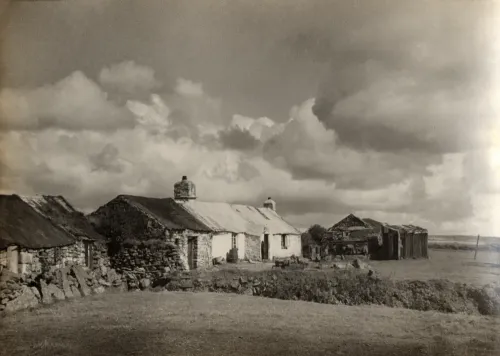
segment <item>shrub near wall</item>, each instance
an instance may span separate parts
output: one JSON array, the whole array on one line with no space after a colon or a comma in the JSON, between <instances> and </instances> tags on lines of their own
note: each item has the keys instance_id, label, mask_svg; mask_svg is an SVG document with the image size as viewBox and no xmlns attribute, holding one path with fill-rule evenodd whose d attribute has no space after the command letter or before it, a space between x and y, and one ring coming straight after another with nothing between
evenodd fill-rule
<instances>
[{"instance_id":1,"label":"shrub near wall","mask_svg":"<svg viewBox=\"0 0 500 356\"><path fill-rule=\"evenodd\" d=\"M297 300L340 305L363 305L374 304L425 311L431 310L449 313L461 313L491 315L500 315L500 289L489 286L477 288L445 280L425 281L396 281L370 276L364 270L352 270L321 273L317 271L271 271L253 272L241 270L226 270L209 273L197 272L175 275L166 283L165 288L172 291L183 290L235 293L289 300Z\"/></svg>"}]
</instances>

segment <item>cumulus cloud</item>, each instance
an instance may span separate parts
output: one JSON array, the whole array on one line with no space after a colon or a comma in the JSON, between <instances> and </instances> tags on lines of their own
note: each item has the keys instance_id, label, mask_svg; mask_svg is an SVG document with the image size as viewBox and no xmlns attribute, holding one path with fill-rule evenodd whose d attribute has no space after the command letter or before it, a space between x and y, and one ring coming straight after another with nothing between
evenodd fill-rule
<instances>
[{"instance_id":1,"label":"cumulus cloud","mask_svg":"<svg viewBox=\"0 0 500 356\"><path fill-rule=\"evenodd\" d=\"M41 130L55 127L71 130L114 130L121 127L130 127L133 123L133 118L129 111L116 105L107 98L107 94L93 81L80 71L75 71L70 75L54 84L32 89L11 89L7 88L0 91L0 114L3 126L8 129Z\"/></svg>"},{"instance_id":2,"label":"cumulus cloud","mask_svg":"<svg viewBox=\"0 0 500 356\"><path fill-rule=\"evenodd\" d=\"M421 152L391 152L370 150L344 144L339 133L320 120L312 111L316 100L310 99L291 108L288 120L280 123L266 117L254 118L237 114L225 123L220 113L221 102L204 92L200 84L169 93L151 93L148 100L130 99L121 104L107 99L102 88L78 72L51 86L34 89L24 96L35 114L25 117L39 117L34 103L43 103L35 93L48 100L41 109L58 114L57 119L47 126L10 125L0 135L3 147L8 147L2 162L0 181L4 192L8 189L24 194L63 194L87 213L119 194L131 194L161 197L171 196L174 183L184 174L196 182L200 199L260 205L270 195L277 201L279 213L303 228L315 222L330 226L350 211L392 223L417 223L440 231L458 229L469 230L476 227L474 218L479 217L487 223L492 221L479 194L497 188L491 180L473 181L469 167L485 172L495 169L492 162L477 163L477 154L425 155ZM115 122L115 130L90 118L88 113L76 112L64 121L64 102L69 99L59 92L72 87L92 93L82 99L79 108L113 108L113 112L123 113L127 123ZM11 93L15 89L3 89Z\"/></svg>"},{"instance_id":3,"label":"cumulus cloud","mask_svg":"<svg viewBox=\"0 0 500 356\"><path fill-rule=\"evenodd\" d=\"M201 83L197 83L183 78L179 78L175 87L175 92L183 96L189 96L200 97L204 95L203 87Z\"/></svg>"},{"instance_id":4,"label":"cumulus cloud","mask_svg":"<svg viewBox=\"0 0 500 356\"><path fill-rule=\"evenodd\" d=\"M148 93L159 88L162 84L155 78L155 74L152 68L138 64L133 61L125 61L102 69L99 74L99 81L105 88L109 88L116 91L123 92L127 94L136 94L146 92Z\"/></svg>"}]
</instances>

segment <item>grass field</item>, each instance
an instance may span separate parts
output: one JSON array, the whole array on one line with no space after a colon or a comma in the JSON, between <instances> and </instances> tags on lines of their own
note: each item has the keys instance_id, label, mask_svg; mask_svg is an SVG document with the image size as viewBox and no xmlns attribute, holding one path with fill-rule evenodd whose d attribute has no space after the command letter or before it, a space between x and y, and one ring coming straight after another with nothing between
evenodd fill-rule
<instances>
[{"instance_id":1,"label":"grass field","mask_svg":"<svg viewBox=\"0 0 500 356\"><path fill-rule=\"evenodd\" d=\"M100 295L9 316L0 321L1 339L0 355L83 355L254 355L465 355L498 355L500 351L498 336L500 320L492 318L422 312L382 307L345 307L235 295L208 293L168 293L137 292L132 293Z\"/></svg>"}]
</instances>

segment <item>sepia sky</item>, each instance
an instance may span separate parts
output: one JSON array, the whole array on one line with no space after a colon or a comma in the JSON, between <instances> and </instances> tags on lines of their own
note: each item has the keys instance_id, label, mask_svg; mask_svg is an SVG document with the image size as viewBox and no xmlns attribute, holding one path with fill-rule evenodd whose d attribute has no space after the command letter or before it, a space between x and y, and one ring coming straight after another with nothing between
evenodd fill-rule
<instances>
[{"instance_id":1,"label":"sepia sky","mask_svg":"<svg viewBox=\"0 0 500 356\"><path fill-rule=\"evenodd\" d=\"M2 88L0 92L0 188L4 193L65 195L79 209L89 212L121 193L165 198L173 195L173 184L185 174L196 183L199 199L260 205L269 195L277 202L277 211L300 228L316 223L329 227L350 212L390 223L412 223L427 227L433 233L500 235L500 156L498 68L500 24L497 4L485 1L325 1L311 0L211 1L207 0L169 1L88 0L84 1L15 2L2 14Z\"/></svg>"}]
</instances>

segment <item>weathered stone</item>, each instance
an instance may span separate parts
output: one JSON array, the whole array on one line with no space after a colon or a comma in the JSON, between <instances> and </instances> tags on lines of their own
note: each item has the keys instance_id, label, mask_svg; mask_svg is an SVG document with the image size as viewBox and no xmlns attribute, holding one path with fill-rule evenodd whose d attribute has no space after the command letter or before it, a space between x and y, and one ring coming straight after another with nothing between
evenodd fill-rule
<instances>
[{"instance_id":1,"label":"weathered stone","mask_svg":"<svg viewBox=\"0 0 500 356\"><path fill-rule=\"evenodd\" d=\"M108 272L108 268L106 266L102 265L100 267L100 271L102 276L106 276Z\"/></svg>"},{"instance_id":2,"label":"weathered stone","mask_svg":"<svg viewBox=\"0 0 500 356\"><path fill-rule=\"evenodd\" d=\"M36 307L39 303L39 301L30 288L26 286L22 286L22 292L19 297L13 300L6 303L5 306L5 311L12 312L32 307Z\"/></svg>"},{"instance_id":3,"label":"weathered stone","mask_svg":"<svg viewBox=\"0 0 500 356\"><path fill-rule=\"evenodd\" d=\"M36 287L30 287L30 288L35 296L40 302L42 299L41 295L39 291Z\"/></svg>"},{"instance_id":4,"label":"weathered stone","mask_svg":"<svg viewBox=\"0 0 500 356\"><path fill-rule=\"evenodd\" d=\"M101 294L105 292L105 288L101 286L94 288L93 290L95 294Z\"/></svg>"},{"instance_id":5,"label":"weathered stone","mask_svg":"<svg viewBox=\"0 0 500 356\"><path fill-rule=\"evenodd\" d=\"M233 281L230 285L230 287L234 290L238 291L240 288L240 283L239 285L238 281Z\"/></svg>"},{"instance_id":6,"label":"weathered stone","mask_svg":"<svg viewBox=\"0 0 500 356\"><path fill-rule=\"evenodd\" d=\"M4 305L8 302L9 302L9 298L7 296L5 299L4 297L1 301L1 304Z\"/></svg>"},{"instance_id":7,"label":"weathered stone","mask_svg":"<svg viewBox=\"0 0 500 356\"><path fill-rule=\"evenodd\" d=\"M64 294L67 298L72 298L73 294L71 290L70 283L67 277L69 270L68 268L62 268L57 271L56 272L56 278L58 282L59 287L61 287Z\"/></svg>"},{"instance_id":8,"label":"weathered stone","mask_svg":"<svg viewBox=\"0 0 500 356\"><path fill-rule=\"evenodd\" d=\"M240 276L239 278L239 282L242 284L246 284L248 281L246 277L244 276Z\"/></svg>"},{"instance_id":9,"label":"weathered stone","mask_svg":"<svg viewBox=\"0 0 500 356\"><path fill-rule=\"evenodd\" d=\"M184 290L188 289L192 289L194 286L192 280L182 280L179 286L180 288Z\"/></svg>"},{"instance_id":10,"label":"weathered stone","mask_svg":"<svg viewBox=\"0 0 500 356\"><path fill-rule=\"evenodd\" d=\"M71 290L73 297L80 298L78 297L82 297L81 293L78 288L77 286L73 285L72 287L71 285Z\"/></svg>"},{"instance_id":11,"label":"weathered stone","mask_svg":"<svg viewBox=\"0 0 500 356\"><path fill-rule=\"evenodd\" d=\"M251 287L247 287L249 288L245 288L242 293L242 294L252 296L253 294L253 288Z\"/></svg>"},{"instance_id":12,"label":"weathered stone","mask_svg":"<svg viewBox=\"0 0 500 356\"><path fill-rule=\"evenodd\" d=\"M106 277L108 282L113 283L115 281L120 279L120 276L116 273L115 269L109 269L107 272Z\"/></svg>"},{"instance_id":13,"label":"weathered stone","mask_svg":"<svg viewBox=\"0 0 500 356\"><path fill-rule=\"evenodd\" d=\"M150 284L151 286L151 281L149 279L145 278L143 279L141 279L139 284L141 289L145 289L149 288Z\"/></svg>"},{"instance_id":14,"label":"weathered stone","mask_svg":"<svg viewBox=\"0 0 500 356\"><path fill-rule=\"evenodd\" d=\"M87 284L86 280L87 274L85 270L80 266L73 266L72 270L78 282L80 291L83 296L87 296L91 294L91 291Z\"/></svg>"},{"instance_id":15,"label":"weathered stone","mask_svg":"<svg viewBox=\"0 0 500 356\"><path fill-rule=\"evenodd\" d=\"M112 284L108 282L101 278L98 282L100 285L110 287L111 285Z\"/></svg>"},{"instance_id":16,"label":"weathered stone","mask_svg":"<svg viewBox=\"0 0 500 356\"><path fill-rule=\"evenodd\" d=\"M3 269L0 275L0 282L8 282L6 281L12 280L16 282L19 281L20 277L17 273L11 272L11 271L7 269Z\"/></svg>"},{"instance_id":17,"label":"weathered stone","mask_svg":"<svg viewBox=\"0 0 500 356\"><path fill-rule=\"evenodd\" d=\"M42 297L42 303L45 304L49 304L53 303L53 299L50 293L50 291L46 282L42 279L41 281L40 279L40 286Z\"/></svg>"},{"instance_id":18,"label":"weathered stone","mask_svg":"<svg viewBox=\"0 0 500 356\"><path fill-rule=\"evenodd\" d=\"M356 259L352 262L352 266L358 269L364 269L366 266L366 264L360 260L359 259Z\"/></svg>"},{"instance_id":19,"label":"weathered stone","mask_svg":"<svg viewBox=\"0 0 500 356\"><path fill-rule=\"evenodd\" d=\"M127 282L123 281L122 281L120 285L117 286L118 290L122 292L126 292L128 289Z\"/></svg>"},{"instance_id":20,"label":"weathered stone","mask_svg":"<svg viewBox=\"0 0 500 356\"><path fill-rule=\"evenodd\" d=\"M48 287L49 292L52 297L57 300L66 300L64 292L54 284L49 284Z\"/></svg>"}]
</instances>

